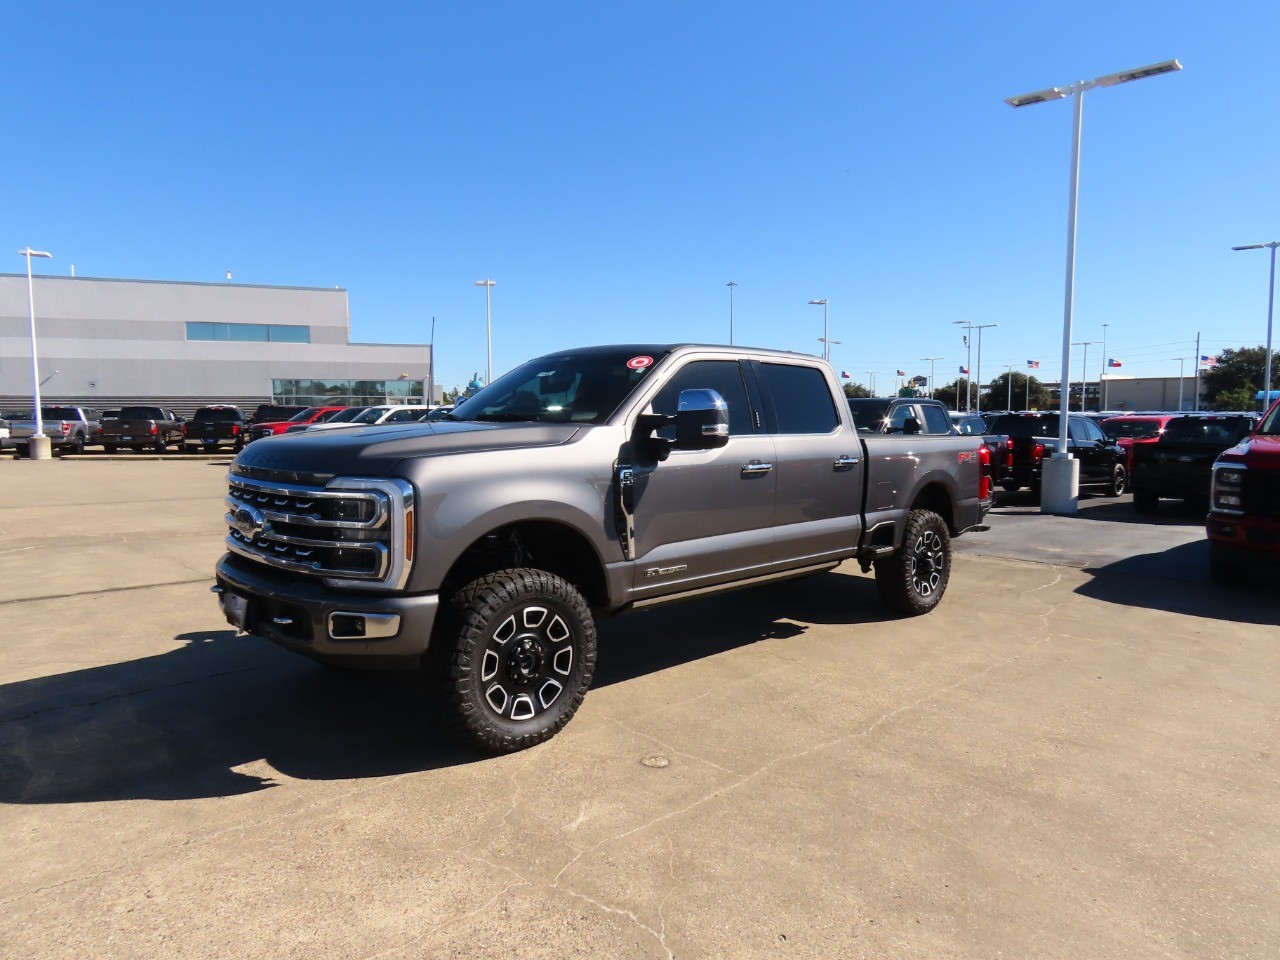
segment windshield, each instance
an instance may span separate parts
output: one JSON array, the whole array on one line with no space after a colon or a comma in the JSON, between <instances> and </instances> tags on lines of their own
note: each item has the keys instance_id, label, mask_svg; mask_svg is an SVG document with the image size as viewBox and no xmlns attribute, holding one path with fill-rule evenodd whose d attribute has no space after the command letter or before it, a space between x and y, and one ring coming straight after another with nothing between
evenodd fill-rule
<instances>
[{"instance_id":1,"label":"windshield","mask_svg":"<svg viewBox=\"0 0 1280 960\"><path fill-rule=\"evenodd\" d=\"M603 424L666 353L637 354L637 347L595 350L553 355L530 361L504 375L455 408L445 419L502 422L546 421Z\"/></svg>"},{"instance_id":2,"label":"windshield","mask_svg":"<svg viewBox=\"0 0 1280 960\"><path fill-rule=\"evenodd\" d=\"M354 421L357 416L368 409L364 407L352 407L339 411L329 418L327 422L331 423L350 422Z\"/></svg>"},{"instance_id":3,"label":"windshield","mask_svg":"<svg viewBox=\"0 0 1280 960\"><path fill-rule=\"evenodd\" d=\"M1155 419L1145 420L1138 420L1117 418L1104 421L1100 426L1104 433L1111 439L1125 438L1142 439L1157 437L1161 432L1161 422Z\"/></svg>"},{"instance_id":4,"label":"windshield","mask_svg":"<svg viewBox=\"0 0 1280 960\"><path fill-rule=\"evenodd\" d=\"M1024 416L1020 415L1005 415L996 418L990 428L991 434L1003 434L1013 437L1057 437L1059 432L1059 415Z\"/></svg>"},{"instance_id":5,"label":"windshield","mask_svg":"<svg viewBox=\"0 0 1280 960\"><path fill-rule=\"evenodd\" d=\"M302 410L289 418L289 422L302 422L307 421L315 415L317 408L308 407Z\"/></svg>"},{"instance_id":6,"label":"windshield","mask_svg":"<svg viewBox=\"0 0 1280 960\"><path fill-rule=\"evenodd\" d=\"M1233 446L1250 433L1253 423L1253 418L1234 415L1233 417L1186 417L1172 421L1166 429L1163 442L1175 443L1180 442L1220 445L1224 448Z\"/></svg>"},{"instance_id":7,"label":"windshield","mask_svg":"<svg viewBox=\"0 0 1280 960\"><path fill-rule=\"evenodd\" d=\"M1257 434L1276 435L1280 435L1280 402L1276 402L1272 407L1256 431Z\"/></svg>"},{"instance_id":8,"label":"windshield","mask_svg":"<svg viewBox=\"0 0 1280 960\"><path fill-rule=\"evenodd\" d=\"M351 418L350 422L358 424L375 424L383 416L388 412L388 408L382 407L368 407Z\"/></svg>"},{"instance_id":9,"label":"windshield","mask_svg":"<svg viewBox=\"0 0 1280 960\"><path fill-rule=\"evenodd\" d=\"M193 420L198 421L227 422L238 422L242 420L242 415L238 409L228 408L201 408L194 413Z\"/></svg>"},{"instance_id":10,"label":"windshield","mask_svg":"<svg viewBox=\"0 0 1280 960\"><path fill-rule=\"evenodd\" d=\"M876 398L852 398L847 401L857 429L863 432L878 432L885 420L889 405L889 400Z\"/></svg>"},{"instance_id":11,"label":"windshield","mask_svg":"<svg viewBox=\"0 0 1280 960\"><path fill-rule=\"evenodd\" d=\"M153 407L127 407L121 409L118 414L118 419L165 419L164 411L159 408Z\"/></svg>"}]
</instances>

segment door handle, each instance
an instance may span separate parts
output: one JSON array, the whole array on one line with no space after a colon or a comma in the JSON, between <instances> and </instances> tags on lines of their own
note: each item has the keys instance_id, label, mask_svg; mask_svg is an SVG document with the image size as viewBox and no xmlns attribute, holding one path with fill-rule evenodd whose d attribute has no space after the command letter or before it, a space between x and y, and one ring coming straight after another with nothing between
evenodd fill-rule
<instances>
[{"instance_id":1,"label":"door handle","mask_svg":"<svg viewBox=\"0 0 1280 960\"><path fill-rule=\"evenodd\" d=\"M833 468L837 471L842 471L850 469L858 463L858 458L846 455L843 455L836 458L833 463Z\"/></svg>"},{"instance_id":2,"label":"door handle","mask_svg":"<svg viewBox=\"0 0 1280 960\"><path fill-rule=\"evenodd\" d=\"M773 463L763 463L759 461L752 461L741 466L741 476L748 477L762 476L770 472L773 468Z\"/></svg>"}]
</instances>

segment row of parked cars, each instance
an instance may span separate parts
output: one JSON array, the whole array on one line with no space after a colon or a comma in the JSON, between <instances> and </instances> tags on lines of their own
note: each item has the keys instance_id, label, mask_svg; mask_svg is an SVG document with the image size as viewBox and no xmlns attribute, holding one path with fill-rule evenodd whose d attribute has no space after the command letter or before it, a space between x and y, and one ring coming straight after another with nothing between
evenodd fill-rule
<instances>
[{"instance_id":1,"label":"row of parked cars","mask_svg":"<svg viewBox=\"0 0 1280 960\"><path fill-rule=\"evenodd\" d=\"M304 407L263 404L250 417L234 405L216 404L199 408L189 420L161 406L133 406L99 413L91 408L50 405L41 407L42 433L50 438L52 449L63 454L82 454L89 446L99 446L108 454L125 448L139 452L205 451L228 447L237 451L250 441L266 436L345 425L367 425L439 418L451 411L452 405L429 407L418 405L397 405ZM31 411L7 411L0 415L0 448L13 449L18 456L26 456L29 439L36 434L36 421Z\"/></svg>"}]
</instances>

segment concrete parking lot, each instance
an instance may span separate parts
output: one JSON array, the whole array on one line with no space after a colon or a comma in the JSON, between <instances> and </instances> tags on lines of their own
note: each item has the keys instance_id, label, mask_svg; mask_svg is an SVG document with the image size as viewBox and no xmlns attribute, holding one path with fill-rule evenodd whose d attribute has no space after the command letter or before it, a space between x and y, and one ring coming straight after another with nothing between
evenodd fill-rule
<instances>
[{"instance_id":1,"label":"concrete parking lot","mask_svg":"<svg viewBox=\"0 0 1280 960\"><path fill-rule=\"evenodd\" d=\"M6 628L0 651L0 954L21 958L492 957L1276 958L1280 948L1280 782L1275 748L1280 727L1280 599L1270 583L1224 590L1209 584L1199 519L1168 506L1150 523L1121 502L1087 499L1078 518L1048 518L1014 495L992 515L993 530L960 539L949 595L934 615L892 619L857 568L602 623L597 682L576 719L552 742L514 756L490 759L456 747L434 727L415 677L331 671L229 630L208 590L221 543L225 461L88 460L0 462L0 596Z\"/></svg>"}]
</instances>

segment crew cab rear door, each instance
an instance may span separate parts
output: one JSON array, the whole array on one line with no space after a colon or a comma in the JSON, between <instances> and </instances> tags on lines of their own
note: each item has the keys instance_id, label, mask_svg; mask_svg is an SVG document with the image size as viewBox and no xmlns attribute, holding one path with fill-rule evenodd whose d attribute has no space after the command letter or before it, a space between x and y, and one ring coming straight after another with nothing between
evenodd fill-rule
<instances>
[{"instance_id":1,"label":"crew cab rear door","mask_svg":"<svg viewBox=\"0 0 1280 960\"><path fill-rule=\"evenodd\" d=\"M770 360L751 362L761 392L767 428L773 438L777 480L774 517L777 559L785 563L848 556L859 540L862 524L862 496L866 465L862 453L862 446L851 421L847 422L847 404L836 402L838 387L822 365Z\"/></svg>"},{"instance_id":2,"label":"crew cab rear door","mask_svg":"<svg viewBox=\"0 0 1280 960\"><path fill-rule=\"evenodd\" d=\"M645 413L674 415L681 390L710 389L717 391L728 405L730 436L726 446L707 450L672 450L666 460L633 467L633 503L635 547L634 596L638 599L742 578L744 571L767 562L773 557L773 518L776 483L772 439L763 431L763 419L748 392L747 372L739 359L693 359L687 360L664 381L646 406ZM673 426L659 435L675 438Z\"/></svg>"}]
</instances>

